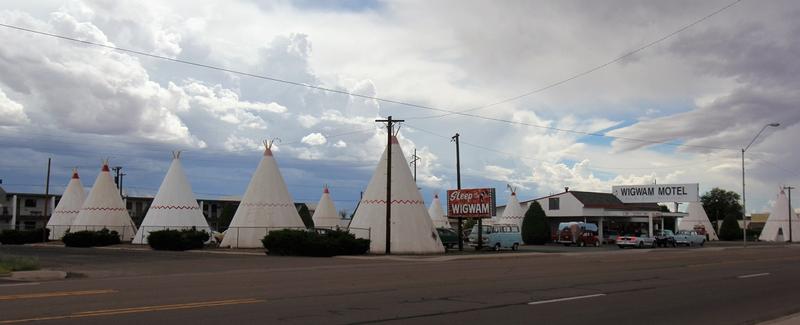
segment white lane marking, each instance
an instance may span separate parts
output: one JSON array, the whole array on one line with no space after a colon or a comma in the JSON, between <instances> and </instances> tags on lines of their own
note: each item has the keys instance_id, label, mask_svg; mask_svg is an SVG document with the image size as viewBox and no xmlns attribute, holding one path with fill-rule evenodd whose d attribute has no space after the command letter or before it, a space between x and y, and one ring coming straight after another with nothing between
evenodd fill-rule
<instances>
[{"instance_id":1,"label":"white lane marking","mask_svg":"<svg viewBox=\"0 0 800 325\"><path fill-rule=\"evenodd\" d=\"M758 273L756 274L752 274L736 276L738 277L736 278L743 279L757 277L767 276L771 274L769 273Z\"/></svg>"},{"instance_id":2,"label":"white lane marking","mask_svg":"<svg viewBox=\"0 0 800 325\"><path fill-rule=\"evenodd\" d=\"M0 284L0 287L8 287L21 286L38 285L41 283L35 282L25 282L21 283L17 283L5 284Z\"/></svg>"},{"instance_id":3,"label":"white lane marking","mask_svg":"<svg viewBox=\"0 0 800 325\"><path fill-rule=\"evenodd\" d=\"M529 302L528 305L533 305L546 304L550 303L568 301L582 299L592 298L597 297L604 296L607 294L601 293L600 294L596 294L580 296L571 297L554 299L548 300Z\"/></svg>"}]
</instances>

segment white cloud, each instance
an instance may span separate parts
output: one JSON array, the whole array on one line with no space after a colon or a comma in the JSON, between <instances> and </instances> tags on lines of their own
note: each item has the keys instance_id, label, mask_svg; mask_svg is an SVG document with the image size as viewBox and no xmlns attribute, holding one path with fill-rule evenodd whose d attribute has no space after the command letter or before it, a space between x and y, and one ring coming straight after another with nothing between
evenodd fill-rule
<instances>
[{"instance_id":1,"label":"white cloud","mask_svg":"<svg viewBox=\"0 0 800 325\"><path fill-rule=\"evenodd\" d=\"M333 146L336 148L345 148L347 147L347 143L342 140L338 140Z\"/></svg>"},{"instance_id":2,"label":"white cloud","mask_svg":"<svg viewBox=\"0 0 800 325\"><path fill-rule=\"evenodd\" d=\"M312 146L316 146L323 145L327 143L327 140L325 136L320 133L312 133L307 135L302 138L301 142Z\"/></svg>"},{"instance_id":3,"label":"white cloud","mask_svg":"<svg viewBox=\"0 0 800 325\"><path fill-rule=\"evenodd\" d=\"M234 152L243 151L254 151L263 149L262 145L257 141L253 139L235 136L236 135L230 135L225 141L224 146L226 150Z\"/></svg>"},{"instance_id":4,"label":"white cloud","mask_svg":"<svg viewBox=\"0 0 800 325\"><path fill-rule=\"evenodd\" d=\"M8 98L1 88L0 91L0 126L9 126L14 125L25 124L29 123L29 119L25 113L22 105Z\"/></svg>"}]
</instances>

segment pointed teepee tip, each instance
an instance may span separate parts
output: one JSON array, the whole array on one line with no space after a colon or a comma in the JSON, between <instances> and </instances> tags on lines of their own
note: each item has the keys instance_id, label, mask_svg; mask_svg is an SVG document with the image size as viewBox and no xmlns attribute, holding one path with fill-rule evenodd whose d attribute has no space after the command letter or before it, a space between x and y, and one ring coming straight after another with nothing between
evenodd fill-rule
<instances>
[{"instance_id":1,"label":"pointed teepee tip","mask_svg":"<svg viewBox=\"0 0 800 325\"><path fill-rule=\"evenodd\" d=\"M180 156L182 152L181 150L176 150L172 151L173 160L174 159L180 159Z\"/></svg>"},{"instance_id":2,"label":"pointed teepee tip","mask_svg":"<svg viewBox=\"0 0 800 325\"><path fill-rule=\"evenodd\" d=\"M264 156L272 156L272 150L271 150L275 142L281 140L278 138L273 138L275 139L268 140L264 140L263 143L265 147Z\"/></svg>"},{"instance_id":3,"label":"pointed teepee tip","mask_svg":"<svg viewBox=\"0 0 800 325\"><path fill-rule=\"evenodd\" d=\"M106 172L110 172L109 164L109 160L110 159L106 158L102 160L102 167L101 171Z\"/></svg>"},{"instance_id":4,"label":"pointed teepee tip","mask_svg":"<svg viewBox=\"0 0 800 325\"><path fill-rule=\"evenodd\" d=\"M434 197L436 199L440 198L439 197L438 194L435 194Z\"/></svg>"},{"instance_id":5,"label":"pointed teepee tip","mask_svg":"<svg viewBox=\"0 0 800 325\"><path fill-rule=\"evenodd\" d=\"M329 189L327 184L323 186L323 193L325 194L329 194Z\"/></svg>"},{"instance_id":6,"label":"pointed teepee tip","mask_svg":"<svg viewBox=\"0 0 800 325\"><path fill-rule=\"evenodd\" d=\"M399 144L399 141L396 135L392 135L390 139L390 142L393 144Z\"/></svg>"},{"instance_id":7,"label":"pointed teepee tip","mask_svg":"<svg viewBox=\"0 0 800 325\"><path fill-rule=\"evenodd\" d=\"M72 179L79 179L78 171L77 167L76 167L72 169Z\"/></svg>"}]
</instances>

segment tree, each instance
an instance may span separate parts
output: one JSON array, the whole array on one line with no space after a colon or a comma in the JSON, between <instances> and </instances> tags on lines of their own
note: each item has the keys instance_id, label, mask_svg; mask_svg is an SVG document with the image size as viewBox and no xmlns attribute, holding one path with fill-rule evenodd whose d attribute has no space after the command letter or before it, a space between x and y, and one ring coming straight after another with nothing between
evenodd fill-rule
<instances>
[{"instance_id":1,"label":"tree","mask_svg":"<svg viewBox=\"0 0 800 325\"><path fill-rule=\"evenodd\" d=\"M545 213L541 206L537 201L533 201L525 214L522 225L522 233L523 241L527 244L543 245L550 239L549 228L547 222Z\"/></svg>"},{"instance_id":2,"label":"tree","mask_svg":"<svg viewBox=\"0 0 800 325\"><path fill-rule=\"evenodd\" d=\"M306 228L312 228L314 227L314 223L312 217L308 208L306 204L301 204L298 212Z\"/></svg>"},{"instance_id":3,"label":"tree","mask_svg":"<svg viewBox=\"0 0 800 325\"><path fill-rule=\"evenodd\" d=\"M703 206L709 217L713 219L718 228L718 222L730 215L737 219L742 219L742 207L739 201L740 197L738 193L718 188L714 188L703 195L701 199Z\"/></svg>"},{"instance_id":4,"label":"tree","mask_svg":"<svg viewBox=\"0 0 800 325\"><path fill-rule=\"evenodd\" d=\"M232 204L226 204L222 206L222 210L218 218L217 223L217 227L216 227L218 231L223 231L228 229L237 209L237 206Z\"/></svg>"},{"instance_id":5,"label":"tree","mask_svg":"<svg viewBox=\"0 0 800 325\"><path fill-rule=\"evenodd\" d=\"M726 241L733 240L741 240L743 235L742 231L734 214L728 214L725 218L720 229L719 238Z\"/></svg>"}]
</instances>

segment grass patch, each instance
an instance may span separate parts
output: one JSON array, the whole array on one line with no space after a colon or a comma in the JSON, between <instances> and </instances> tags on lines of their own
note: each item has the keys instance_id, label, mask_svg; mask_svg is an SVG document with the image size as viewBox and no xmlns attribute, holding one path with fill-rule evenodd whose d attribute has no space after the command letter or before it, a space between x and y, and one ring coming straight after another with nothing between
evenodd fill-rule
<instances>
[{"instance_id":1,"label":"grass patch","mask_svg":"<svg viewBox=\"0 0 800 325\"><path fill-rule=\"evenodd\" d=\"M7 275L15 271L24 271L37 270L40 268L39 261L37 258L15 256L0 256L0 275Z\"/></svg>"}]
</instances>

